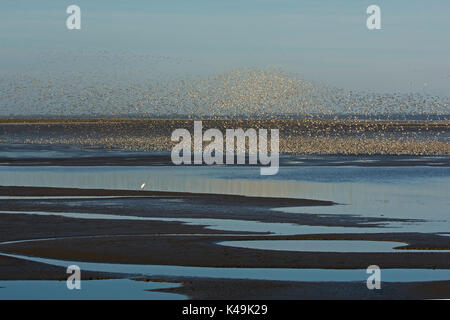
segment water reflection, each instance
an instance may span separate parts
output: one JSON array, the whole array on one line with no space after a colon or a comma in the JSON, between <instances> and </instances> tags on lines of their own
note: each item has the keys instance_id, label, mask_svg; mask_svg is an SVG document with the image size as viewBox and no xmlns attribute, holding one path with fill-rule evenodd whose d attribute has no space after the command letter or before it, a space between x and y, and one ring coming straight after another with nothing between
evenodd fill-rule
<instances>
[{"instance_id":1,"label":"water reflection","mask_svg":"<svg viewBox=\"0 0 450 320\"><path fill-rule=\"evenodd\" d=\"M226 246L255 249L268 250L294 251L307 252L368 252L377 253L394 252L398 253L407 252L450 252L450 250L401 250L396 248L408 245L406 243L389 241L373 241L351 240L249 240L247 241L227 241L219 242L218 244Z\"/></svg>"},{"instance_id":2,"label":"water reflection","mask_svg":"<svg viewBox=\"0 0 450 320\"><path fill-rule=\"evenodd\" d=\"M301 225L289 223L272 223L249 220L224 219L202 218L180 218L150 217L123 215L101 214L80 213L72 212L54 212L32 211L0 211L0 214L35 215L46 216L57 216L76 219L101 220L147 221L179 222L189 225L197 225L204 226L208 229L224 231L268 233L278 235L300 235L304 234L363 233L371 232L382 233L397 232L404 231L401 224L396 225L396 227L372 227L368 226L364 228L360 227L342 227Z\"/></svg>"},{"instance_id":3,"label":"water reflection","mask_svg":"<svg viewBox=\"0 0 450 320\"><path fill-rule=\"evenodd\" d=\"M135 281L128 279L108 279L106 280L86 280L82 281L80 290L67 290L66 281L32 280L8 281L0 281L0 300L98 300L174 300L187 299L182 295L162 292L148 291L150 290L179 287L181 284L164 282L149 282Z\"/></svg>"},{"instance_id":4,"label":"water reflection","mask_svg":"<svg viewBox=\"0 0 450 320\"><path fill-rule=\"evenodd\" d=\"M37 262L64 267L74 264L79 266L83 270L102 272L136 274L152 276L168 276L233 279L275 280L284 281L338 282L345 281L361 281L365 283L367 279L367 274L365 269L305 269L283 268L242 268L198 267L160 265L115 264L109 263L97 263L48 259L0 253L2 255ZM437 281L450 280L450 269L383 269L383 282L405 282L428 281Z\"/></svg>"},{"instance_id":5,"label":"water reflection","mask_svg":"<svg viewBox=\"0 0 450 320\"><path fill-rule=\"evenodd\" d=\"M142 183L146 183L145 190L226 194L268 197L303 198L333 201L344 205L336 206L283 208L282 211L292 213L341 214L360 215L366 217L379 217L409 219L421 219L431 221L433 225L424 224L423 232L444 232L450 230L448 208L450 204L450 168L442 167L373 167L369 168L353 167L285 167L280 170L280 175L260 177L258 168L244 167L224 167L0 167L0 185L86 188L139 190ZM410 231L418 231L414 223Z\"/></svg>"}]
</instances>

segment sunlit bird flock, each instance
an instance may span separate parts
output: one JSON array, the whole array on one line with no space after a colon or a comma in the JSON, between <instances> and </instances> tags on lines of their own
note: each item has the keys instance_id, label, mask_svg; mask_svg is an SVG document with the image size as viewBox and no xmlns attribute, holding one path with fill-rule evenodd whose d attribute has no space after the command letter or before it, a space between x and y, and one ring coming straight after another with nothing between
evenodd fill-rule
<instances>
[{"instance_id":1,"label":"sunlit bird flock","mask_svg":"<svg viewBox=\"0 0 450 320\"><path fill-rule=\"evenodd\" d=\"M278 68L241 68L214 74L177 73L177 65L187 63L180 59L142 55L113 55L102 52L85 56L79 70L76 59L69 65L50 56L41 57L41 63L19 71L0 72L0 93L1 141L28 143L61 144L142 150L171 150L170 132L184 121L201 119L210 121L210 126L268 128L280 129L280 151L287 153L328 154L450 154L449 139L449 98L419 93L384 93L355 91L328 86L307 80ZM29 135L11 135L7 126L19 121L23 125L40 127L38 131L29 130Z\"/></svg>"}]
</instances>

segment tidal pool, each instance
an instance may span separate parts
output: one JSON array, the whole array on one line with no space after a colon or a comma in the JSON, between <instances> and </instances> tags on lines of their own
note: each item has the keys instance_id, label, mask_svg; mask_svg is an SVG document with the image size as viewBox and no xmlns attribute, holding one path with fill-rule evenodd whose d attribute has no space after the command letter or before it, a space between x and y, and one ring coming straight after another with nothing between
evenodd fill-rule
<instances>
[{"instance_id":1,"label":"tidal pool","mask_svg":"<svg viewBox=\"0 0 450 320\"><path fill-rule=\"evenodd\" d=\"M68 212L20 211L0 211L0 214L16 214L48 216L57 216L76 219L109 220L147 221L154 221L177 222L183 223L189 225L197 225L204 226L208 229L224 231L247 232L253 232L268 233L278 235L315 234L346 233L357 233L378 232L378 233L399 231L399 228L384 228L367 226L367 228L355 227L339 227L299 225L290 223L272 223L248 220L223 219L205 218L175 218L153 217L147 217L126 215L99 214Z\"/></svg>"},{"instance_id":2,"label":"tidal pool","mask_svg":"<svg viewBox=\"0 0 450 320\"><path fill-rule=\"evenodd\" d=\"M218 242L217 244L225 246L244 248L264 250L298 251L303 252L367 252L380 253L393 252L397 253L408 252L450 252L450 250L416 250L396 249L396 247L403 247L407 245L406 243L389 241L345 240L247 240L243 241L226 241Z\"/></svg>"},{"instance_id":3,"label":"tidal pool","mask_svg":"<svg viewBox=\"0 0 450 320\"><path fill-rule=\"evenodd\" d=\"M265 280L320 282L342 282L357 281L366 282L368 275L365 269L309 269L287 268L231 268L209 267L176 266L170 265L115 264L116 263L99 263L76 261L71 261L7 254L0 252L0 255L57 266L66 268L70 265L78 265L82 270L89 271L130 274L146 276L162 276L185 277L226 279L242 279ZM450 280L450 269L382 269L382 282L406 282L429 281L439 281Z\"/></svg>"},{"instance_id":4,"label":"tidal pool","mask_svg":"<svg viewBox=\"0 0 450 320\"><path fill-rule=\"evenodd\" d=\"M5 281L0 281L0 300L98 300L177 300L186 299L184 295L153 291L147 291L150 290L179 287L182 284L163 282L151 282L136 281L129 279L109 279L105 280L81 280L81 290L69 290L65 281L35 280Z\"/></svg>"},{"instance_id":5,"label":"tidal pool","mask_svg":"<svg viewBox=\"0 0 450 320\"><path fill-rule=\"evenodd\" d=\"M202 166L179 167L161 166L99 166L73 167L42 166L38 167L0 166L0 185L7 186L60 187L99 189L117 189L140 190L142 184L146 183L145 190L202 193L229 194L262 197L300 198L332 201L342 205L283 208L275 209L293 214L302 213L325 215L352 215L364 217L410 219L420 220L424 223L394 223L395 227L400 226L402 232L446 232L450 230L450 221L448 213L450 194L450 167L414 166L366 167L348 166L304 166L300 165L282 167L276 176L259 176L259 168L251 167L222 166L218 167Z\"/></svg>"}]
</instances>

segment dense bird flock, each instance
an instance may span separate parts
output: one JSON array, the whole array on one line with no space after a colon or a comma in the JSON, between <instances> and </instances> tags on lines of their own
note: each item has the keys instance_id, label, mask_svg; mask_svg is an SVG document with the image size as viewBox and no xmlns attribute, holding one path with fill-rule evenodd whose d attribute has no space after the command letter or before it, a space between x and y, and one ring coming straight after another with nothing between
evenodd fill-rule
<instances>
[{"instance_id":1,"label":"dense bird flock","mask_svg":"<svg viewBox=\"0 0 450 320\"><path fill-rule=\"evenodd\" d=\"M449 98L416 93L393 93L355 92L314 83L278 69L243 68L211 76L170 76L160 68L146 77L137 71L148 58L139 56L124 60L113 59L105 54L105 65L80 71L57 71L50 68L47 73L32 71L28 72L2 73L0 77L0 115L3 119L0 125L0 142L60 144L69 144L140 150L170 150L173 145L170 140L170 130L191 125L188 120L209 119L209 127L226 128L246 127L280 129L280 151L288 153L353 154L450 154L449 141ZM167 58L159 57L153 65L159 65ZM25 117L41 118L38 120L16 120ZM11 123L23 122L15 128L11 130ZM178 63L170 61L171 66Z\"/></svg>"},{"instance_id":2,"label":"dense bird flock","mask_svg":"<svg viewBox=\"0 0 450 320\"><path fill-rule=\"evenodd\" d=\"M421 94L384 94L364 92L355 92L316 84L293 76L276 69L255 69L250 68L234 70L213 76L166 80L144 79L134 83L117 81L95 80L95 76L85 80L81 74L61 79L56 77L36 78L26 75L11 75L6 79L0 77L0 116L11 117L28 115L50 117L124 117L184 117L188 118L237 119L245 118L262 119L301 118L322 119L330 119L342 117L373 118L389 119L393 117L411 116L425 120L436 119L439 115L443 120L450 112L449 99Z\"/></svg>"}]
</instances>

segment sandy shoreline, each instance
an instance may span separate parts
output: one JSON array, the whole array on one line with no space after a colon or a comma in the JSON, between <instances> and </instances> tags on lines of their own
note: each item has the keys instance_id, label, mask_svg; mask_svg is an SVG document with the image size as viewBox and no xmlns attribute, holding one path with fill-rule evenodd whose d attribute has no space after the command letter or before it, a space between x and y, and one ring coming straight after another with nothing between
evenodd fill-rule
<instances>
[{"instance_id":1,"label":"sandy shoreline","mask_svg":"<svg viewBox=\"0 0 450 320\"><path fill-rule=\"evenodd\" d=\"M213 279L187 279L181 280L182 286L177 288L164 289L158 290L164 292L177 293L186 295L191 299L220 300L354 300L397 299L401 300L416 299L443 299L448 298L450 290L450 281L423 282L401 283L383 283L381 290L368 290L364 284L353 282L325 283L315 282L295 282L277 281Z\"/></svg>"},{"instance_id":2,"label":"sandy shoreline","mask_svg":"<svg viewBox=\"0 0 450 320\"><path fill-rule=\"evenodd\" d=\"M60 239L1 245L1 251L53 258L74 259L82 261L87 257L99 262L120 262L154 264L209 266L219 266L333 268L365 268L369 255L387 267L440 268L450 268L450 253L409 253L406 249L450 249L450 237L423 233L394 233L386 229L385 233L369 232L353 234L268 235L265 231L257 232L218 231L198 225L189 225L174 221L90 220L60 217L17 214L1 214L0 241L6 241L55 237ZM332 206L332 202L303 199L266 198L222 195L124 190L99 190L60 188L19 187L0 187L0 195L48 195L121 196L113 199L88 199L81 202L77 199L1 199L0 204L3 211L36 211L111 214L123 216L198 218L233 219L272 222L287 222L303 225L326 225L353 227L364 227L368 222L382 230L383 223L402 219L378 218L365 218L350 216L319 216L311 214L292 214L280 212L274 213L271 209L275 207L292 206ZM290 252L287 257L286 252L217 246L216 242L230 240L231 235L233 240L272 239L331 239L397 241L407 243L401 255L394 253L320 253ZM183 210L176 210L178 205L164 202L169 195L173 199L183 199ZM82 238L90 236L103 236L100 238ZM106 206L100 201L107 201ZM119 204L111 207L111 203ZM130 197L137 195L145 197Z\"/></svg>"},{"instance_id":3,"label":"sandy shoreline","mask_svg":"<svg viewBox=\"0 0 450 320\"><path fill-rule=\"evenodd\" d=\"M321 300L336 299L419 299L446 299L450 290L450 281L395 283L384 283L381 290L367 290L364 284L352 282L322 283L318 282L267 281L261 280L208 279L175 277L149 277L143 278L130 275L129 278L139 281L154 281L175 282L183 285L177 288L158 289L154 291L181 294L191 299L218 300L280 300L317 299ZM20 272L21 276L20 280L49 280L64 281L68 278L64 268L0 256L0 280L19 280L12 276L10 271ZM82 280L119 279L126 275L83 271Z\"/></svg>"},{"instance_id":4,"label":"sandy shoreline","mask_svg":"<svg viewBox=\"0 0 450 320\"><path fill-rule=\"evenodd\" d=\"M375 261L383 268L436 269L450 269L450 253L438 252L364 253L296 252L264 250L219 246L215 243L228 240L287 239L330 239L399 241L408 245L404 248L435 249L450 249L450 237L421 233L387 233L296 235L270 235L260 233L210 230L202 226L163 221L87 220L61 217L18 214L0 214L0 241L48 238L60 238L49 241L40 241L0 244L0 252L74 261L189 266L273 268L365 269L370 261ZM303 199L257 198L240 196L142 191L19 187L0 187L0 196L95 196L90 200L52 199L1 199L0 204L2 211L34 211L104 213L122 215L135 215L151 217L183 217L236 219L275 222L287 222L315 225L338 225L357 227L369 222L381 225L390 218L366 218L347 216L325 216L306 214L273 213L272 208L284 206L333 206L332 202ZM343 290L342 299L396 298L400 299L448 297L450 281L419 283L387 283L382 293L373 294L361 283L342 283L336 284L254 280L210 279L170 277L161 276L152 280L181 282L183 287L163 291L183 294L196 299L325 299L332 298L338 289ZM66 279L65 269L57 267L0 256L0 280L48 279L61 280ZM83 276L87 279L119 278L125 275L94 272L86 272ZM167 199L183 199L183 210L177 210L163 201ZM101 197L112 195L118 198L107 199L109 204L102 203Z\"/></svg>"}]
</instances>

